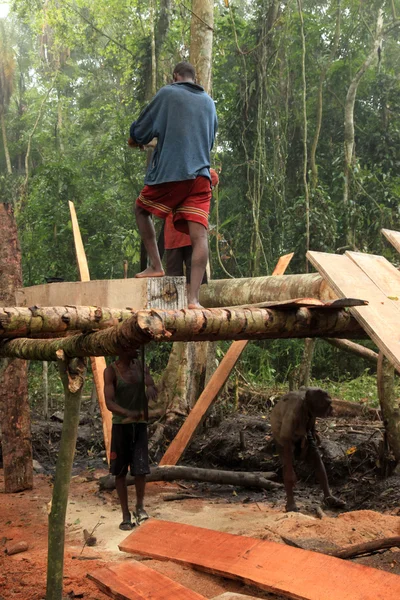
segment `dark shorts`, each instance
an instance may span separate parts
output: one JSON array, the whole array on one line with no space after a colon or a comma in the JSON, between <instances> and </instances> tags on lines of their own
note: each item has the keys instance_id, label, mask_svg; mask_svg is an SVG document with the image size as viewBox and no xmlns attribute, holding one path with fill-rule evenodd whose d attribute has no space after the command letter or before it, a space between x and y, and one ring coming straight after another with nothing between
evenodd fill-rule
<instances>
[{"instance_id":1,"label":"dark shorts","mask_svg":"<svg viewBox=\"0 0 400 600\"><path fill-rule=\"evenodd\" d=\"M187 283L190 283L192 252L192 246L184 246L179 248L167 249L165 250L166 262L166 276L184 276L184 266L185 264L186 278ZM207 284L207 274L204 273L202 284Z\"/></svg>"},{"instance_id":2,"label":"dark shorts","mask_svg":"<svg viewBox=\"0 0 400 600\"><path fill-rule=\"evenodd\" d=\"M129 467L132 476L150 474L148 455L148 436L146 423L131 423L129 424L112 424L112 431L110 460L110 471L112 475L118 476L122 476L127 474Z\"/></svg>"}]
</instances>

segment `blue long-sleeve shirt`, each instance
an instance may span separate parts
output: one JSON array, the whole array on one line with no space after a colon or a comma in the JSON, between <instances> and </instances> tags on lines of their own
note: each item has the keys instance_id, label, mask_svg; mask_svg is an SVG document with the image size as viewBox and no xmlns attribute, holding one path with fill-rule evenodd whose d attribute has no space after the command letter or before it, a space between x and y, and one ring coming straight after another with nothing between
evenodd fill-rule
<instances>
[{"instance_id":1,"label":"blue long-sleeve shirt","mask_svg":"<svg viewBox=\"0 0 400 600\"><path fill-rule=\"evenodd\" d=\"M176 82L176 83L162 87L153 99L131 126L129 136L141 145L148 144L155 136L158 141L145 177L145 184L152 185L167 182L189 180L201 175L210 178L210 152L213 146L217 128L217 118L214 102L201 86L188 82Z\"/></svg>"}]
</instances>

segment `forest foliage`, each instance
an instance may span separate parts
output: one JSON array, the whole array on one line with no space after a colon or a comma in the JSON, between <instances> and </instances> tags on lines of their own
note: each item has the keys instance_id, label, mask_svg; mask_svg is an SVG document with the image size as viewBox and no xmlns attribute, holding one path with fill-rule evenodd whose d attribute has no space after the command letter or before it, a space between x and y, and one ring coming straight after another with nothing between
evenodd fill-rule
<instances>
[{"instance_id":1,"label":"forest foliage","mask_svg":"<svg viewBox=\"0 0 400 600\"><path fill-rule=\"evenodd\" d=\"M288 273L306 271L305 249L336 252L352 249L383 255L396 264L400 261L379 232L382 227L400 230L400 0L284 0L215 0L212 90L219 118L219 131L211 162L220 171L220 186L214 196L210 221L211 270L214 278L268 275L281 254L296 251ZM12 0L8 16L0 21L0 199L15 205L22 248L24 285L40 284L53 277L71 280L78 279L67 200L75 202L92 279L123 277L123 260L128 260L130 277L139 269L140 243L132 208L144 180L145 154L127 148L129 125L152 95L152 39L155 43L156 88L169 83L174 64L189 57L191 12L189 0ZM248 371L278 373L282 380L301 354L301 344L266 342L247 352ZM357 79L354 107L354 145L349 156L349 129L345 124L351 89ZM327 358L338 351L329 348L316 354L317 376L335 375L326 368ZM353 374L361 374L361 362L351 359Z\"/></svg>"}]
</instances>

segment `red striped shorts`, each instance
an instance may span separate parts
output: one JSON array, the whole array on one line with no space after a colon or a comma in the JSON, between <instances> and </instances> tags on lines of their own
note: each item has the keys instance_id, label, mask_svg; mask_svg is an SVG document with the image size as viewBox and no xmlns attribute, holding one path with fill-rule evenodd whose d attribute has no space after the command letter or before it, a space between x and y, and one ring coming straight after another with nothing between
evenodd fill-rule
<instances>
[{"instance_id":1,"label":"red striped shorts","mask_svg":"<svg viewBox=\"0 0 400 600\"><path fill-rule=\"evenodd\" d=\"M165 219L172 211L173 215L173 222L176 229L184 233L189 233L187 221L198 222L208 229L208 218L212 194L210 181L207 177L199 176L197 178L189 180L174 182L170 182L154 185L145 185L135 203L148 212L160 218Z\"/></svg>"}]
</instances>

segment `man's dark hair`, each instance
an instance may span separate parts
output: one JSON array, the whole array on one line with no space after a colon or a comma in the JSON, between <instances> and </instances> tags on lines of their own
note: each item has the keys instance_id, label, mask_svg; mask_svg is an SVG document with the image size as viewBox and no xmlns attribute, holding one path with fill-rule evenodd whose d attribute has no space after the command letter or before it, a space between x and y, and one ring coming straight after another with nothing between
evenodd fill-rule
<instances>
[{"instance_id":1,"label":"man's dark hair","mask_svg":"<svg viewBox=\"0 0 400 600\"><path fill-rule=\"evenodd\" d=\"M187 62L179 62L175 67L173 73L185 78L192 79L194 82L196 76L195 69L191 63Z\"/></svg>"}]
</instances>

